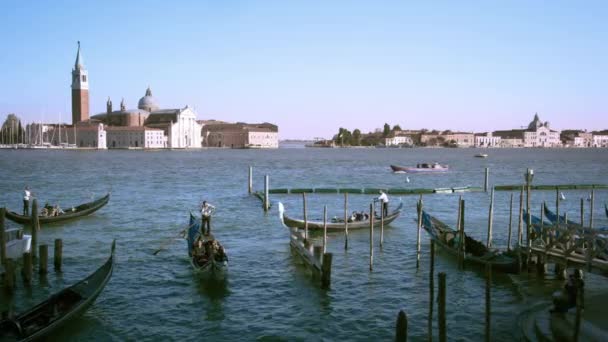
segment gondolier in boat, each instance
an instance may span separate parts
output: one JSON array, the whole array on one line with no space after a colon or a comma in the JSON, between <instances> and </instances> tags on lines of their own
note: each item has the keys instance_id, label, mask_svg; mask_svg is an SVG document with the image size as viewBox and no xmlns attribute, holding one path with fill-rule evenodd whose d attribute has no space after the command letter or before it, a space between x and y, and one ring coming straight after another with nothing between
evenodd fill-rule
<instances>
[{"instance_id":1,"label":"gondolier in boat","mask_svg":"<svg viewBox=\"0 0 608 342\"><path fill-rule=\"evenodd\" d=\"M380 196L375 200L380 202L382 206L383 214L384 217L388 216L388 206L389 200L387 195L383 190L379 190Z\"/></svg>"},{"instance_id":2,"label":"gondolier in boat","mask_svg":"<svg viewBox=\"0 0 608 342\"><path fill-rule=\"evenodd\" d=\"M214 206L210 204L206 202L208 201L203 201L201 208L201 216L202 220L201 231L204 235L209 235L210 233L210 225L211 217L215 210L215 206ZM205 226L207 226L207 230L205 232Z\"/></svg>"},{"instance_id":3,"label":"gondolier in boat","mask_svg":"<svg viewBox=\"0 0 608 342\"><path fill-rule=\"evenodd\" d=\"M553 300L554 308L549 311L552 313L563 313L567 312L571 308L576 307L577 297L579 290L582 294L584 290L584 282L582 278L582 273L580 269L575 269L573 273L569 275L569 279L564 286L564 289L553 294ZM584 304L584 300L581 304L583 306Z\"/></svg>"},{"instance_id":4,"label":"gondolier in boat","mask_svg":"<svg viewBox=\"0 0 608 342\"><path fill-rule=\"evenodd\" d=\"M23 215L25 216L29 215L29 203L31 196L31 190L30 192L29 186L26 185L24 190L23 207Z\"/></svg>"}]
</instances>

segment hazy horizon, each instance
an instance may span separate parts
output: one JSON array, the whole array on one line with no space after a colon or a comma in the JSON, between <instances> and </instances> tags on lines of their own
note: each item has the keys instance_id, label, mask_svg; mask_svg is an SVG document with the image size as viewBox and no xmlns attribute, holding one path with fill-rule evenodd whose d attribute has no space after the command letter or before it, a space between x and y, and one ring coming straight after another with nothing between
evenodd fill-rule
<instances>
[{"instance_id":1,"label":"hazy horizon","mask_svg":"<svg viewBox=\"0 0 608 342\"><path fill-rule=\"evenodd\" d=\"M387 123L413 129L430 129L480 132L521 128L529 123L536 112L555 129L608 129L605 80L608 76L608 21L608 3L597 1L578 3L559 1L544 4L519 1L492 3L435 1L428 3L333 1L284 2L280 1L246 2L187 1L178 3L150 1L83 3L79 1L39 4L15 2L0 4L0 32L5 48L0 56L0 116L14 113L24 121L71 122L70 81L76 53L76 41L81 41L85 67L89 70L91 115L105 111L108 95L117 109L123 97L127 108L135 108L149 85L161 108L195 107L200 120L214 119L227 121L270 122L279 125L280 139L331 138L341 127L369 132Z\"/></svg>"}]
</instances>

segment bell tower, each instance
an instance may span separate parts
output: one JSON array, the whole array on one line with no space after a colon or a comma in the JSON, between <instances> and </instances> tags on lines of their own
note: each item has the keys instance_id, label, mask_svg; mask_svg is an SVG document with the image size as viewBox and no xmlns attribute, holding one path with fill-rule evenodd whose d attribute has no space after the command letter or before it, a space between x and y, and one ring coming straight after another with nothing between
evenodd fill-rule
<instances>
[{"instance_id":1,"label":"bell tower","mask_svg":"<svg viewBox=\"0 0 608 342\"><path fill-rule=\"evenodd\" d=\"M80 43L78 40L78 49L74 68L72 71L72 82L71 86L72 90L72 124L74 124L89 119L89 93L88 72L84 66L83 59L80 52Z\"/></svg>"}]
</instances>

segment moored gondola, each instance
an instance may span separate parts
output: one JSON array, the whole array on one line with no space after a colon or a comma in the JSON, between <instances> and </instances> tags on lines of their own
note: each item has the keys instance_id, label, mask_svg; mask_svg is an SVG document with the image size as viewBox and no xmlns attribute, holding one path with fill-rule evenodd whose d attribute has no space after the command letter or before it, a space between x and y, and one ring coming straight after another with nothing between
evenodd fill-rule
<instances>
[{"instance_id":1,"label":"moored gondola","mask_svg":"<svg viewBox=\"0 0 608 342\"><path fill-rule=\"evenodd\" d=\"M64 212L54 216L45 216L39 215L38 217L40 224L60 222L88 215L98 210L107 204L110 198L110 193L108 192L105 196L94 201L66 209ZM8 210L6 212L6 218L17 223L26 224L31 224L31 216L24 216Z\"/></svg>"},{"instance_id":2,"label":"moored gondola","mask_svg":"<svg viewBox=\"0 0 608 342\"><path fill-rule=\"evenodd\" d=\"M279 212L280 218L285 226L292 228L304 228L305 224L304 220L292 218L288 217L285 213L284 207L282 203L279 203ZM384 218L384 225L388 225L398 218L402 211L403 203L400 202L399 206L392 212ZM369 218L361 220L348 222L348 229L360 229L369 228L370 224ZM340 222L327 222L327 231L343 231L345 227L344 221ZM313 230L324 230L324 221L309 221L307 223L308 229ZM377 215L374 221L374 227L380 227L381 223L381 218Z\"/></svg>"},{"instance_id":3,"label":"moored gondola","mask_svg":"<svg viewBox=\"0 0 608 342\"><path fill-rule=\"evenodd\" d=\"M217 278L221 278L225 277L228 267L228 257L222 245L216 240L212 234L206 235L202 234L201 229L201 220L191 213L187 233L188 255L192 266L196 273Z\"/></svg>"},{"instance_id":4,"label":"moored gondola","mask_svg":"<svg viewBox=\"0 0 608 342\"><path fill-rule=\"evenodd\" d=\"M490 263L495 270L511 273L517 272L518 261L516 257L507 252L502 252L490 250L483 244L465 234L465 263L474 263L484 265ZM452 255L458 255L458 249L460 245L459 233L448 226L444 223L434 217L423 211L422 223L423 227L435 242Z\"/></svg>"},{"instance_id":5,"label":"moored gondola","mask_svg":"<svg viewBox=\"0 0 608 342\"><path fill-rule=\"evenodd\" d=\"M0 341L31 341L47 336L66 322L84 312L94 301L104 288L112 275L114 259L115 240L113 241L110 256L104 264L93 273L84 279L73 285L64 289L53 295L48 299L25 312L15 317L0 321Z\"/></svg>"}]
</instances>

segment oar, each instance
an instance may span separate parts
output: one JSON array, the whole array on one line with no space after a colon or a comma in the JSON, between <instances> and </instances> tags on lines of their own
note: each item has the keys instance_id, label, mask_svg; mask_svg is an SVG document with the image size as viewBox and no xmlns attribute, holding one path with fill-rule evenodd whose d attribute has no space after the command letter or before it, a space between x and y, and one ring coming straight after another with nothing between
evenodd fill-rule
<instances>
[{"instance_id":1,"label":"oar","mask_svg":"<svg viewBox=\"0 0 608 342\"><path fill-rule=\"evenodd\" d=\"M179 232L177 236L170 237L164 241L158 249L153 252L153 255L157 255L160 251L164 250L169 244L170 243L184 234L187 228L185 228Z\"/></svg>"}]
</instances>

